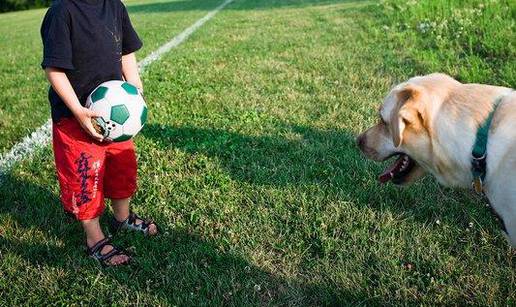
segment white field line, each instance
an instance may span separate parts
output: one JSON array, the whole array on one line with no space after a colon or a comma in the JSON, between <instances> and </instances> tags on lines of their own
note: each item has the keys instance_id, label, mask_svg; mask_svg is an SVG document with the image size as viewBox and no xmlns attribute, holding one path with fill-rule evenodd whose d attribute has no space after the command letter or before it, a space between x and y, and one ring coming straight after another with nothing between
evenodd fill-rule
<instances>
[{"instance_id":1,"label":"white field line","mask_svg":"<svg viewBox=\"0 0 516 307\"><path fill-rule=\"evenodd\" d=\"M226 6L234 0L226 0L220 5L202 18L198 20L192 25L181 33L175 37L170 41L155 51L150 54L144 59L139 63L140 72L143 72L148 65L153 62L160 58L164 54L168 52L179 45L183 42L193 33L213 17L221 10Z\"/></svg>"},{"instance_id":2,"label":"white field line","mask_svg":"<svg viewBox=\"0 0 516 307\"><path fill-rule=\"evenodd\" d=\"M52 123L50 119L46 123L28 136L24 137L22 141L14 145L11 150L3 155L0 155L0 184L2 181L2 176L6 174L15 164L30 156L39 148L45 146L50 143L51 137L51 131ZM150 64L159 59L165 54L182 43L198 29L217 14L217 13L234 0L227 0L211 11L175 37L138 63L140 73L142 73Z\"/></svg>"}]
</instances>

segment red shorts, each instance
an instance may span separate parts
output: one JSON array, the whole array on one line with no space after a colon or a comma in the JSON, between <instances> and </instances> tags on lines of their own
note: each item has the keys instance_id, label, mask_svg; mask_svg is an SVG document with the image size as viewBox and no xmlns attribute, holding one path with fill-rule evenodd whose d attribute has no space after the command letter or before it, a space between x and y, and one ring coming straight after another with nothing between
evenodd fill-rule
<instances>
[{"instance_id":1,"label":"red shorts","mask_svg":"<svg viewBox=\"0 0 516 307\"><path fill-rule=\"evenodd\" d=\"M66 212L73 214L79 220L93 219L101 215L105 207L104 198L119 199L131 197L136 190L137 174L137 165L134 144L132 140L116 143L100 143L93 140L82 128L75 118L63 118L53 125L53 147L57 172L61 193L60 198Z\"/></svg>"}]
</instances>

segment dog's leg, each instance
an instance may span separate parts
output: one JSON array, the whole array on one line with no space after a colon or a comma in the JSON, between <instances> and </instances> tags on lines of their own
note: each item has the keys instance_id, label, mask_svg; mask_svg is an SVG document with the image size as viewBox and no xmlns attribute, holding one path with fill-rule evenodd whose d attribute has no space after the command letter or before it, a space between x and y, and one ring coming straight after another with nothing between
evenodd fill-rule
<instances>
[{"instance_id":1,"label":"dog's leg","mask_svg":"<svg viewBox=\"0 0 516 307\"><path fill-rule=\"evenodd\" d=\"M504 232L508 241L513 248L516 248L516 177L512 174L508 174L511 172L502 171L501 174L497 174L496 179L490 180L489 185L486 191L486 194L493 208L501 220L505 227Z\"/></svg>"}]
</instances>

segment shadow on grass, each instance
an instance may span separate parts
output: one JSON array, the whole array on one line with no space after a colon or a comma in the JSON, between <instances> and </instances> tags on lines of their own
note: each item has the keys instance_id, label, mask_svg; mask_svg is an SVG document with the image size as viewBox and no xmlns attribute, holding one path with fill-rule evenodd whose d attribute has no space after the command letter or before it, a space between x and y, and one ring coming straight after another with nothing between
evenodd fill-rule
<instances>
[{"instance_id":1,"label":"shadow on grass","mask_svg":"<svg viewBox=\"0 0 516 307\"><path fill-rule=\"evenodd\" d=\"M83 235L80 226L63 214L57 195L45 187L8 175L0 188L0 217L9 228L0 229L0 268L7 283L0 283L0 291L5 302L14 301L20 302L25 300L16 293L38 296L41 303L57 302L41 284L33 289L25 288L19 289L17 285L7 286L12 281L21 280L20 287L29 282L31 278L41 278L42 270L57 269L64 274L58 283L67 287L59 291L64 296L66 304L78 299L82 304L87 297L94 304L133 302L134 297L146 298L163 303L195 306L210 305L332 305L366 300L380 304L381 298L371 301L366 293L358 291L343 291L334 285L308 284L280 277L256 267L247 260L184 229L162 229L161 236L151 239L132 234L124 234L114 239L122 246L129 246L136 255L136 264L129 267L101 269L92 259L87 258L83 246ZM19 257L32 265L27 267L23 262L3 261L11 256ZM99 278L106 287L93 287ZM96 288L94 298L84 290ZM47 272L44 278L51 279L57 276ZM166 218L157 216L157 223ZM127 292L131 293L131 297L127 297ZM117 291L121 286L123 291Z\"/></svg>"},{"instance_id":2,"label":"shadow on grass","mask_svg":"<svg viewBox=\"0 0 516 307\"><path fill-rule=\"evenodd\" d=\"M340 3L349 3L370 2L365 0L282 0L252 0L250 1L236 0L224 9L226 10L261 10L283 8L298 8L310 6L328 5ZM223 0L198 0L184 1L167 1L152 3L132 5L128 5L128 10L131 14L144 13L159 13L204 10L211 10L223 3Z\"/></svg>"},{"instance_id":3,"label":"shadow on grass","mask_svg":"<svg viewBox=\"0 0 516 307\"><path fill-rule=\"evenodd\" d=\"M459 204L477 202L470 193L448 189L444 192L429 175L420 183L410 188L395 188L390 184L382 186L375 179L382 167L373 162L366 160L356 147L354 135L348 132L331 129L327 130L320 130L302 126L284 126L283 136L250 136L228 131L184 126L173 126L154 124L149 124L143 129L142 134L164 150L176 148L191 154L202 154L219 161L232 179L255 185L278 187L317 185L325 187L328 194L336 195L343 200L352 202L361 207L371 207L380 211L391 211L407 215L419 222L426 223L439 216L443 220L453 220L460 227L467 227L468 216L492 225L496 225L487 209L482 206L459 206ZM457 205L444 207L435 205L443 202L443 197L453 201Z\"/></svg>"},{"instance_id":4,"label":"shadow on grass","mask_svg":"<svg viewBox=\"0 0 516 307\"><path fill-rule=\"evenodd\" d=\"M233 179L260 185L284 186L293 184L322 183L353 177L356 173L348 171L356 161L362 160L357 151L348 149L354 147L354 135L337 131L321 131L299 126L291 127L288 138L277 136L249 136L229 131L184 126L177 127L155 124L148 124L143 131L143 135L151 139L163 149L172 148L178 148L190 153L201 153L221 160Z\"/></svg>"},{"instance_id":5,"label":"shadow on grass","mask_svg":"<svg viewBox=\"0 0 516 307\"><path fill-rule=\"evenodd\" d=\"M31 265L27 271L4 273L4 279L13 280L28 273L27 278L40 278L39 272L47 268L56 268L66 273L60 282L68 287L62 294L68 297L84 297L84 287L92 289L96 275L107 286L97 290L94 304L127 300L127 293L135 293L147 299L174 305L244 305L344 305L353 302L365 302L369 305L381 305L392 303L389 299L374 295L374 285L367 291L344 288L321 275L317 284L281 276L256 266L233 250L218 241L210 241L187 228L179 229L171 225L162 229L162 235L150 239L131 234L116 237L115 242L135 252L137 263L134 267L102 270L84 254L82 232L78 224L67 220L63 213L56 193L27 179L9 176L0 187L0 217L8 228L0 230L0 255L4 257L9 255L18 256ZM485 207L476 213L471 208L449 207L444 210L433 205L443 196L435 192L426 194L423 207L417 204L422 191L418 188L401 191L397 189L373 187L370 176L375 172L356 149L353 134L344 131L316 129L302 126L285 126L279 135L254 136L214 129L149 124L141 133L161 150L178 149L193 154L203 154L218 162L233 179L251 184L277 187L319 185L328 193L360 206L406 213L425 223L436 214L445 219L453 219L458 225L468 222L467 215L476 215L476 220L485 224L493 224ZM16 298L16 292L0 283L0 290L6 298ZM162 212L152 217L161 225L171 218ZM0 269L10 263L0 260ZM113 290L112 285L123 287L122 291ZM457 193L454 198L462 198L462 194Z\"/></svg>"}]
</instances>

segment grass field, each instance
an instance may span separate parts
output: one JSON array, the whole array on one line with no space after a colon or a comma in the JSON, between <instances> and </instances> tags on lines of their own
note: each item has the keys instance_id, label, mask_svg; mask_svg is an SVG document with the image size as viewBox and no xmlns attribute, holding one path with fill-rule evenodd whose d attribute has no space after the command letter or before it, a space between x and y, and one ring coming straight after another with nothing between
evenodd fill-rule
<instances>
[{"instance_id":1,"label":"grass field","mask_svg":"<svg viewBox=\"0 0 516 307\"><path fill-rule=\"evenodd\" d=\"M147 239L131 235L118 236L115 241L135 252L138 264L132 268L104 270L85 256L80 226L66 219L60 207L51 151L48 146L14 167L0 187L0 305L99 304L128 305L384 305L465 305L516 305L516 255L507 245L483 199L466 192L442 188L430 177L405 190L375 182L382 166L364 160L353 142L357 133L376 121L377 106L392 85L413 75L439 70L459 76L463 81L479 81L514 86L514 48L496 63L478 54L474 55L484 68L507 72L490 75L481 69L477 75L464 68L468 54L452 59L459 47L454 44L421 48L432 42L412 29L418 26L416 9L412 15L414 25L402 26L388 7L395 2L320 0L235 0L179 47L149 67L143 75L150 112L150 122L136 139L138 145L140 188L133 201L135 211L155 219L164 231L159 237ZM49 115L46 99L46 84L39 68L40 54L39 26L44 10L0 14L0 36L10 44L0 44L0 77L0 153L5 152L22 137L46 121ZM146 44L137 57L141 59L218 5L221 1L192 0L126 1L134 25ZM504 2L496 2L501 11L515 9ZM512 43L511 31L498 38ZM393 39L407 43L401 47Z\"/></svg>"}]
</instances>

